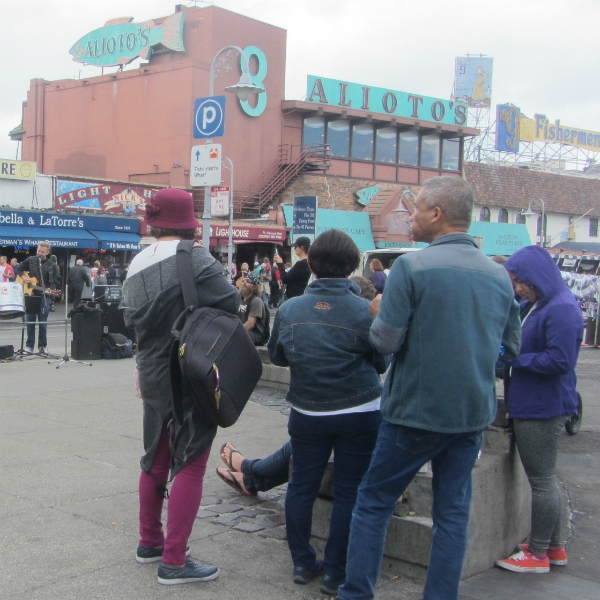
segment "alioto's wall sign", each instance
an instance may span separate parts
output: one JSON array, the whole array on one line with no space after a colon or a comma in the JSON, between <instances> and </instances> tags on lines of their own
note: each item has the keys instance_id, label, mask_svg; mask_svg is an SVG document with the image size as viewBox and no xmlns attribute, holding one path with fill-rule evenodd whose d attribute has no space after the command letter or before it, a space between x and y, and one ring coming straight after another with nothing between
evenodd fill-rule
<instances>
[{"instance_id":1,"label":"alioto's wall sign","mask_svg":"<svg viewBox=\"0 0 600 600\"><path fill-rule=\"evenodd\" d=\"M350 108L364 111L384 113L396 116L423 120L454 125L466 125L469 107L464 103L445 100L414 94L319 77L308 75L307 101L316 103Z\"/></svg>"}]
</instances>

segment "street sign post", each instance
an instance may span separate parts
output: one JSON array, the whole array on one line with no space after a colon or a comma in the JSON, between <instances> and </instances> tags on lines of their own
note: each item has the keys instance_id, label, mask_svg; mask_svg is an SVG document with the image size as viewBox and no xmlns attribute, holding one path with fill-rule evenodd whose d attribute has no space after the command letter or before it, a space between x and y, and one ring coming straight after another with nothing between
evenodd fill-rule
<instances>
[{"instance_id":1,"label":"street sign post","mask_svg":"<svg viewBox=\"0 0 600 600\"><path fill-rule=\"evenodd\" d=\"M193 146L191 152L190 183L192 187L198 187L218 185L221 183L221 144L208 144L204 145Z\"/></svg>"},{"instance_id":2,"label":"street sign post","mask_svg":"<svg viewBox=\"0 0 600 600\"><path fill-rule=\"evenodd\" d=\"M293 198L293 218L291 239L292 243L299 237L308 237L312 242L316 238L317 230L318 196L299 196ZM292 264L295 264L298 259L293 252L292 259Z\"/></svg>"},{"instance_id":3,"label":"street sign post","mask_svg":"<svg viewBox=\"0 0 600 600\"><path fill-rule=\"evenodd\" d=\"M214 96L195 99L194 105L193 137L196 139L220 137L224 135L226 96Z\"/></svg>"},{"instance_id":4,"label":"street sign post","mask_svg":"<svg viewBox=\"0 0 600 600\"><path fill-rule=\"evenodd\" d=\"M293 198L293 217L292 232L293 236L306 236L314 240L317 229L317 220L318 196L299 196Z\"/></svg>"}]
</instances>

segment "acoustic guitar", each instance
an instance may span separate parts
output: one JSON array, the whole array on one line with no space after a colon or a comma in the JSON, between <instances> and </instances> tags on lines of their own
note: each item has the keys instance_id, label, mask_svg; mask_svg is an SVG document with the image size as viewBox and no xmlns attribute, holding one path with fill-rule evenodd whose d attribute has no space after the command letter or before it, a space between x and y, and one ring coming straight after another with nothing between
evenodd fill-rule
<instances>
[{"instance_id":1,"label":"acoustic guitar","mask_svg":"<svg viewBox=\"0 0 600 600\"><path fill-rule=\"evenodd\" d=\"M30 296L32 295L34 290L45 292L45 288L37 285L37 279L34 277L30 277L27 272L23 272L23 276L24 275L30 278L29 283L24 281L21 276L17 276L16 283L21 284L23 287L24 294ZM60 296L62 292L59 290L50 290L50 294L56 296Z\"/></svg>"}]
</instances>

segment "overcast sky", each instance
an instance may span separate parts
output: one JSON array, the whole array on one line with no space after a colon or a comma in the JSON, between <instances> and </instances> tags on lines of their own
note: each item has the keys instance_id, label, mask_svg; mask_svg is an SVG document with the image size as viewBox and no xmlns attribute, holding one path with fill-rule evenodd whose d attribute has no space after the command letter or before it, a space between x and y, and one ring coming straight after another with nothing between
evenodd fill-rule
<instances>
[{"instance_id":1,"label":"overcast sky","mask_svg":"<svg viewBox=\"0 0 600 600\"><path fill-rule=\"evenodd\" d=\"M494 58L492 105L511 101L530 117L537 112L577 128L600 131L600 43L597 31L600 21L600 0L351 0L217 0L216 5L288 30L286 96L290 99L302 99L306 93L306 74L310 74L448 99L453 85L455 56L484 54ZM0 0L0 29L0 157L14 159L17 145L6 134L21 121L21 106L33 77L49 80L78 77L80 66L72 61L68 51L75 41L112 18L132 15L137 22L174 13L175 0L30 0L26 3L15 0ZM100 68L84 67L81 76L99 75Z\"/></svg>"}]
</instances>

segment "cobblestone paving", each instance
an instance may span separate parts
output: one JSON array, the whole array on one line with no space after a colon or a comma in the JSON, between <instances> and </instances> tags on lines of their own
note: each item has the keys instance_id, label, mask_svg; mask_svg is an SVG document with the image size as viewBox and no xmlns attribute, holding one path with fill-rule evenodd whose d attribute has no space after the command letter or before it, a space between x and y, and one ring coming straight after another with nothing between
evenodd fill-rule
<instances>
[{"instance_id":1,"label":"cobblestone paving","mask_svg":"<svg viewBox=\"0 0 600 600\"><path fill-rule=\"evenodd\" d=\"M285 495L287 485L283 485L263 493L259 492L257 496L243 496L232 490L225 490L217 496L204 496L197 518L202 519L207 519L212 523L248 533L255 533L261 537L282 540L286 540L284 507Z\"/></svg>"},{"instance_id":2,"label":"cobblestone paving","mask_svg":"<svg viewBox=\"0 0 600 600\"><path fill-rule=\"evenodd\" d=\"M259 492L257 496L243 496L224 485L223 490L216 495L204 497L197 518L202 519L207 519L212 523L248 533L255 533L261 537L282 540L286 539L284 506L287 483L266 492ZM287 389L267 386L259 383L251 397L251 401L277 411L284 415L288 415L291 406L285 399Z\"/></svg>"}]
</instances>

